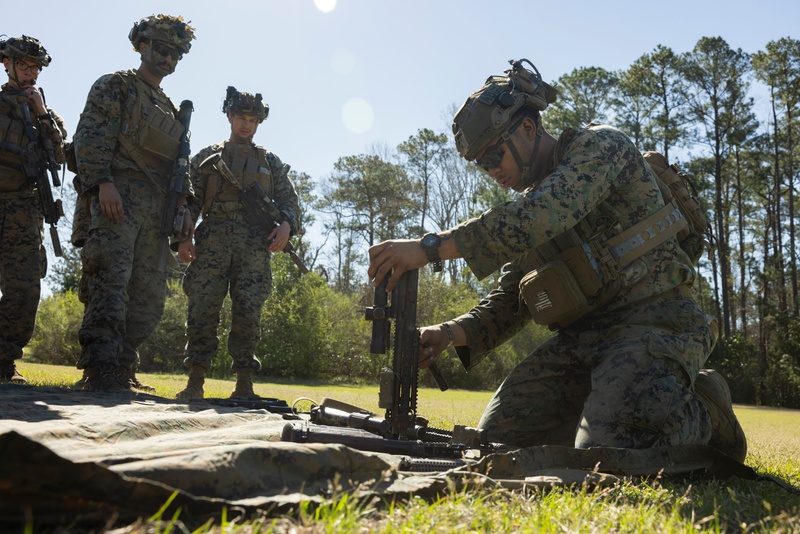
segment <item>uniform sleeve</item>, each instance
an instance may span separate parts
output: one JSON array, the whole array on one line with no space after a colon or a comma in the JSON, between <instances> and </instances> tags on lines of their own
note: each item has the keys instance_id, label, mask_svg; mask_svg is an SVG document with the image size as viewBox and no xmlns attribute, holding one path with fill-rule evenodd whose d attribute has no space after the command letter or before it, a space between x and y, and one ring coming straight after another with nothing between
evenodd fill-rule
<instances>
[{"instance_id":1,"label":"uniform sleeve","mask_svg":"<svg viewBox=\"0 0 800 534\"><path fill-rule=\"evenodd\" d=\"M472 309L454 320L464 329L467 339L467 346L456 347L456 351L465 368L470 369L485 358L491 351L516 335L531 319L526 306L520 301L519 286L523 273L515 263L509 263L502 267L502 274L497 287L487 295Z\"/></svg>"},{"instance_id":2,"label":"uniform sleeve","mask_svg":"<svg viewBox=\"0 0 800 534\"><path fill-rule=\"evenodd\" d=\"M115 150L123 116L122 110L125 87L123 79L114 73L99 78L90 90L84 110L81 114L74 138L74 144L80 179L84 191L94 188L101 183L114 181L110 166Z\"/></svg>"},{"instance_id":3,"label":"uniform sleeve","mask_svg":"<svg viewBox=\"0 0 800 534\"><path fill-rule=\"evenodd\" d=\"M67 132L65 122L63 118L52 110L49 107L48 110L52 119L53 127L51 130L51 137L53 144L56 162L62 165L65 161L64 142L67 137Z\"/></svg>"},{"instance_id":4,"label":"uniform sleeve","mask_svg":"<svg viewBox=\"0 0 800 534\"><path fill-rule=\"evenodd\" d=\"M219 146L213 145L201 149L196 155L191 158L189 175L193 194L191 198L187 198L194 222L196 223L202 211L208 184L209 175L200 170L199 166L206 158L215 152L223 150Z\"/></svg>"},{"instance_id":5,"label":"uniform sleeve","mask_svg":"<svg viewBox=\"0 0 800 534\"><path fill-rule=\"evenodd\" d=\"M514 200L498 205L476 218L468 220L452 230L458 249L477 278L482 279L509 262L514 261L526 251L541 245L573 227L614 191L620 176L631 170L625 168L637 160L638 152L626 137L616 130L609 128L604 130L591 130L573 142L553 172L535 189L529 190Z\"/></svg>"},{"instance_id":6,"label":"uniform sleeve","mask_svg":"<svg viewBox=\"0 0 800 534\"><path fill-rule=\"evenodd\" d=\"M274 171L274 182L273 199L280 212L285 216L291 227L292 235L295 235L299 230L301 226L299 199L294 186L289 176L290 165L283 163L278 157L273 155L275 159L270 162Z\"/></svg>"}]
</instances>

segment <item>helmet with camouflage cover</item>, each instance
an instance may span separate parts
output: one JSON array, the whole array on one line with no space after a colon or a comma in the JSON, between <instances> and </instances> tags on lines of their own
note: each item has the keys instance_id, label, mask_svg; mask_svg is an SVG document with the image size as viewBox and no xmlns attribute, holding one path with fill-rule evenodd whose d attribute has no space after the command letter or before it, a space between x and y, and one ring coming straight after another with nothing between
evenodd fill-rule
<instances>
[{"instance_id":1,"label":"helmet with camouflage cover","mask_svg":"<svg viewBox=\"0 0 800 534\"><path fill-rule=\"evenodd\" d=\"M144 41L158 41L163 42L180 50L184 53L188 53L191 47L191 42L194 38L194 28L184 21L180 15L176 17L162 14L149 16L135 23L128 36L135 50L139 51L139 45Z\"/></svg>"},{"instance_id":2,"label":"helmet with camouflage cover","mask_svg":"<svg viewBox=\"0 0 800 534\"><path fill-rule=\"evenodd\" d=\"M513 68L505 71L505 76L490 76L482 88L470 95L454 116L453 125L453 132L457 149L461 156L468 160L472 160L498 136L502 134L511 126L511 122L517 111L526 108L540 112L557 99L557 90L552 86L542 81L538 69L527 59L509 61ZM526 63L532 68L526 69L522 63Z\"/></svg>"},{"instance_id":3,"label":"helmet with camouflage cover","mask_svg":"<svg viewBox=\"0 0 800 534\"><path fill-rule=\"evenodd\" d=\"M251 115L257 117L259 123L262 123L268 116L269 112L269 108L268 104L264 103L260 93L253 94L239 91L234 86L228 86L225 99L222 107L222 111L227 114L234 114Z\"/></svg>"},{"instance_id":4,"label":"helmet with camouflage cover","mask_svg":"<svg viewBox=\"0 0 800 534\"><path fill-rule=\"evenodd\" d=\"M20 37L11 37L4 40L0 41L0 59L10 58L11 59L20 59L39 64L42 68L48 66L52 59L38 39L23 35Z\"/></svg>"}]
</instances>

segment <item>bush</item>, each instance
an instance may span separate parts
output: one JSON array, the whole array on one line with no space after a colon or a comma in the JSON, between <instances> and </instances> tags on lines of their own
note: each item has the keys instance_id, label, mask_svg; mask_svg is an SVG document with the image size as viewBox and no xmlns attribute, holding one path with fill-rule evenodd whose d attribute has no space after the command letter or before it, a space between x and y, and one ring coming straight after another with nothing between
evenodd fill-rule
<instances>
[{"instance_id":1,"label":"bush","mask_svg":"<svg viewBox=\"0 0 800 534\"><path fill-rule=\"evenodd\" d=\"M186 324L187 298L183 291L179 280L170 279L167 284L167 294L163 316L150 336L139 348L140 364L140 370L151 372L155 371L182 372L184 368L182 363L184 350L186 343Z\"/></svg>"},{"instance_id":2,"label":"bush","mask_svg":"<svg viewBox=\"0 0 800 534\"><path fill-rule=\"evenodd\" d=\"M60 365L76 365L81 353L78 337L78 332L82 322L84 306L78 299L76 292L69 290L64 293L55 294L43 300L39 306L34 333L29 346L29 356L32 361Z\"/></svg>"}]
</instances>

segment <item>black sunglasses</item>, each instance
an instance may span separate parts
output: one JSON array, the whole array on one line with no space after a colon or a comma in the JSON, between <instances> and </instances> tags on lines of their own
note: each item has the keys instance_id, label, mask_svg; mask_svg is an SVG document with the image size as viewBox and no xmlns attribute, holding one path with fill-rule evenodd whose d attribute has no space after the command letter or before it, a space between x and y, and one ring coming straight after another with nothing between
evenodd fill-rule
<instances>
[{"instance_id":1,"label":"black sunglasses","mask_svg":"<svg viewBox=\"0 0 800 534\"><path fill-rule=\"evenodd\" d=\"M498 167L505 154L505 150L503 147L509 137L502 136L497 142L486 149L481 157L475 160L476 164L488 172L490 169ZM508 135L512 134L522 122L523 118L519 118L507 131Z\"/></svg>"},{"instance_id":2,"label":"black sunglasses","mask_svg":"<svg viewBox=\"0 0 800 534\"><path fill-rule=\"evenodd\" d=\"M167 46L159 42L154 42L153 45L154 50L161 56L169 56L175 60L180 60L184 54L180 50Z\"/></svg>"}]
</instances>

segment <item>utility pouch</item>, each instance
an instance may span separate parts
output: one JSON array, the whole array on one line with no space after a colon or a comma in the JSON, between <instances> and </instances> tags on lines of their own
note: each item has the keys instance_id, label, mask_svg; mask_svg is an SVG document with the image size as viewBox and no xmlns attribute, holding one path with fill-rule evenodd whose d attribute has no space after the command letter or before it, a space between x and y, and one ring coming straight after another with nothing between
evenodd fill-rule
<instances>
[{"instance_id":1,"label":"utility pouch","mask_svg":"<svg viewBox=\"0 0 800 534\"><path fill-rule=\"evenodd\" d=\"M556 324L563 326L567 326L593 309L569 267L562 260L556 260L547 263L525 275L520 282L520 294L526 305L534 321L538 324L548 326Z\"/></svg>"},{"instance_id":2,"label":"utility pouch","mask_svg":"<svg viewBox=\"0 0 800 534\"><path fill-rule=\"evenodd\" d=\"M74 146L74 142L65 142L64 145L64 149L65 163L67 170L74 174L78 174L77 161Z\"/></svg>"},{"instance_id":3,"label":"utility pouch","mask_svg":"<svg viewBox=\"0 0 800 534\"><path fill-rule=\"evenodd\" d=\"M158 107L152 107L146 119L142 121L138 137L140 147L149 153L168 161L174 161L177 157L180 145L180 137L183 132L183 126L177 121Z\"/></svg>"}]
</instances>

